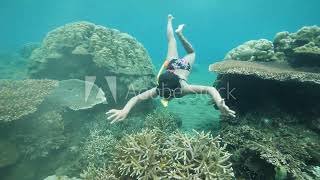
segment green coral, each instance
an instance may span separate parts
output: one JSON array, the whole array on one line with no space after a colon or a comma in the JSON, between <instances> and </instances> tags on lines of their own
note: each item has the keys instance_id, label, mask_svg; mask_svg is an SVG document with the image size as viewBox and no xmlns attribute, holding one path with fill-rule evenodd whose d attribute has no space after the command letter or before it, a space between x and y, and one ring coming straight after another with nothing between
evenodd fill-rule
<instances>
[{"instance_id":1,"label":"green coral","mask_svg":"<svg viewBox=\"0 0 320 180\"><path fill-rule=\"evenodd\" d=\"M147 115L144 122L144 126L149 129L153 129L157 128L165 132L172 132L179 128L181 125L181 120L177 118L174 114L170 112L166 109L158 108L151 113Z\"/></svg>"},{"instance_id":2,"label":"green coral","mask_svg":"<svg viewBox=\"0 0 320 180\"><path fill-rule=\"evenodd\" d=\"M8 122L16 120L21 118L36 111L38 107L51 92L57 85L57 81L51 80L0 80L0 122L3 121Z\"/></svg>"},{"instance_id":3,"label":"green coral","mask_svg":"<svg viewBox=\"0 0 320 180\"><path fill-rule=\"evenodd\" d=\"M230 162L229 161L230 154L225 150L226 146L220 146L221 142L219 137L214 138L209 134L195 132L195 135L190 135L177 132L169 136L157 129L145 130L139 133L128 135L124 138L121 141L117 146L111 166L100 169L93 166L90 167L82 173L82 177L86 179L101 179L101 175L113 178L110 179L231 179L234 177Z\"/></svg>"}]
</instances>

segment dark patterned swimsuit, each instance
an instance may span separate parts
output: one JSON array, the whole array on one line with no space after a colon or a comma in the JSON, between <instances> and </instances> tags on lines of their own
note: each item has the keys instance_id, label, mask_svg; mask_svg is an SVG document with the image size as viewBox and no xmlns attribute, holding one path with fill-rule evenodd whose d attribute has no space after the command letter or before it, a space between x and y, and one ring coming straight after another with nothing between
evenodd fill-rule
<instances>
[{"instance_id":1,"label":"dark patterned swimsuit","mask_svg":"<svg viewBox=\"0 0 320 180\"><path fill-rule=\"evenodd\" d=\"M168 70L172 70L181 69L185 70L190 71L191 67L189 62L188 62L183 58L179 59L172 59L169 63L167 69Z\"/></svg>"}]
</instances>

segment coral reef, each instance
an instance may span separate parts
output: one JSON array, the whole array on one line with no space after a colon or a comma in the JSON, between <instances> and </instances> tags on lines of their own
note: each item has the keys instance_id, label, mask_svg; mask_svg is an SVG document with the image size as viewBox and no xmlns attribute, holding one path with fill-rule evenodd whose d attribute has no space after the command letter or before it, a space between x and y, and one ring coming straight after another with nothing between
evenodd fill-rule
<instances>
[{"instance_id":1,"label":"coral reef","mask_svg":"<svg viewBox=\"0 0 320 180\"><path fill-rule=\"evenodd\" d=\"M261 39L259 40L252 40L245 43L244 44L237 47L228 52L224 59L227 60L231 60L250 61L260 61L264 62L269 61L276 61L277 59L275 56L273 43L272 42L265 39Z\"/></svg>"},{"instance_id":2,"label":"coral reef","mask_svg":"<svg viewBox=\"0 0 320 180\"><path fill-rule=\"evenodd\" d=\"M285 32L281 32L277 33L272 42L266 39L254 40L249 41L233 49L225 55L224 61L225 60L256 61L257 62L286 62L290 63L293 67L320 67L320 27L316 26L311 26L307 27L304 27L294 33Z\"/></svg>"},{"instance_id":3,"label":"coral reef","mask_svg":"<svg viewBox=\"0 0 320 180\"><path fill-rule=\"evenodd\" d=\"M0 122L6 121L7 122L13 121L21 118L36 111L38 107L57 85L57 81L51 80L0 80Z\"/></svg>"},{"instance_id":4,"label":"coral reef","mask_svg":"<svg viewBox=\"0 0 320 180\"><path fill-rule=\"evenodd\" d=\"M320 163L319 153L320 149L319 143L320 136L317 128L320 109L319 103L320 99L320 74L317 68L319 60L318 55L320 27L313 26L303 28L296 33L281 32L274 38L274 53L275 61L270 61L270 57L266 56L261 59L249 59L245 60L228 58L224 61L210 65L209 70L216 72L218 76L214 84L226 100L226 104L237 112L237 118L233 119L221 117L221 129L220 133L223 140L228 143L227 150L233 154L231 158L236 177L247 179L275 178L282 179L307 179L313 176L310 169ZM238 48L238 50L246 53L244 49Z\"/></svg>"},{"instance_id":5,"label":"coral reef","mask_svg":"<svg viewBox=\"0 0 320 180\"><path fill-rule=\"evenodd\" d=\"M80 180L82 179L76 178L70 178L66 176L61 176L51 175L53 176L49 176L43 180Z\"/></svg>"},{"instance_id":6,"label":"coral reef","mask_svg":"<svg viewBox=\"0 0 320 180\"><path fill-rule=\"evenodd\" d=\"M228 75L253 76L259 78L263 80L271 80L283 82L290 82L288 81L294 82L307 83L320 84L320 73L311 72L298 70L291 67L285 64L267 63L248 62L240 61L228 60L224 61L210 65L209 70L217 73L221 75L228 74Z\"/></svg>"},{"instance_id":7,"label":"coral reef","mask_svg":"<svg viewBox=\"0 0 320 180\"><path fill-rule=\"evenodd\" d=\"M128 135L117 145L113 160L110 167L106 168L99 168L91 166L81 174L84 179L101 179L101 175L115 179L221 179L232 179L234 176L229 160L230 154L225 151L225 146L220 146L220 138L218 137L214 138L209 134L195 132L195 135L189 135L178 132L175 133L170 136L166 136L162 131L156 129L152 130L145 130L139 133Z\"/></svg>"},{"instance_id":8,"label":"coral reef","mask_svg":"<svg viewBox=\"0 0 320 180\"><path fill-rule=\"evenodd\" d=\"M90 132L89 136L83 144L82 148L81 149L81 157L82 155L81 162L82 166L85 167L89 166L89 164L99 167L102 167L107 164L111 159L111 153L115 150L116 140L112 134L111 135L111 131L104 131L104 132L97 128L93 128Z\"/></svg>"},{"instance_id":9,"label":"coral reef","mask_svg":"<svg viewBox=\"0 0 320 180\"><path fill-rule=\"evenodd\" d=\"M180 128L182 123L180 119L172 113L167 110L168 109L158 108L151 113L146 116L144 123L144 127L150 129L160 129L161 131L168 132L172 132L179 128L179 126Z\"/></svg>"},{"instance_id":10,"label":"coral reef","mask_svg":"<svg viewBox=\"0 0 320 180\"><path fill-rule=\"evenodd\" d=\"M0 139L0 168L1 168L14 164L18 160L19 154L15 144L12 143L6 140L2 139Z\"/></svg>"},{"instance_id":11,"label":"coral reef","mask_svg":"<svg viewBox=\"0 0 320 180\"><path fill-rule=\"evenodd\" d=\"M31 55L33 51L34 50L40 47L42 45L39 43L31 42L29 43L28 43L22 46L19 51L20 56L26 59L28 59Z\"/></svg>"},{"instance_id":12,"label":"coral reef","mask_svg":"<svg viewBox=\"0 0 320 180\"><path fill-rule=\"evenodd\" d=\"M26 59L21 57L20 55L15 52L10 52L6 53L1 53L0 56L0 78L3 79L11 79L18 80L25 79L27 76L27 61Z\"/></svg>"},{"instance_id":13,"label":"coral reef","mask_svg":"<svg viewBox=\"0 0 320 180\"><path fill-rule=\"evenodd\" d=\"M275 37L274 40L275 52L279 54L283 54L284 59L294 66L306 66L313 67L315 66L320 67L320 62L319 64L320 56L320 27L316 26L311 26L307 27L303 27L295 33L283 32L278 33Z\"/></svg>"},{"instance_id":14,"label":"coral reef","mask_svg":"<svg viewBox=\"0 0 320 180\"><path fill-rule=\"evenodd\" d=\"M119 98L124 98L127 94L128 89L138 91L155 86L155 78L153 66L146 50L138 41L126 33L122 33L117 30L107 28L87 22L76 22L58 28L50 32L44 40L40 48L33 51L31 57L31 64L29 70L30 77L35 78L45 78L62 80L71 79L79 79L84 80L85 76L97 76L96 84L110 95L108 83L116 83L106 81L105 76L111 76L116 77Z\"/></svg>"},{"instance_id":15,"label":"coral reef","mask_svg":"<svg viewBox=\"0 0 320 180\"><path fill-rule=\"evenodd\" d=\"M320 146L315 146L311 144L319 143L316 133L305 130L303 126L290 126L282 124L281 120L273 120L277 118L271 118L272 124L267 126L263 123L258 123L256 116L248 117L238 119L239 123L224 122L221 134L224 141L228 143L230 151L234 154L232 158L233 166L238 177L253 178L258 178L267 177L271 178L279 173L279 168L283 174L283 171L287 173L289 177L302 178L302 174L307 171L308 168L307 163L313 161L320 161L309 152L309 149L319 150Z\"/></svg>"},{"instance_id":16,"label":"coral reef","mask_svg":"<svg viewBox=\"0 0 320 180\"><path fill-rule=\"evenodd\" d=\"M19 142L18 147L20 151L24 154L25 158L30 159L34 159L42 157L47 157L50 152L60 149L63 145L65 141L64 130L64 124L61 113L57 111L46 111L41 109L37 112L27 117L20 121L16 121L14 125L15 127L12 132L12 138L16 141L14 142Z\"/></svg>"},{"instance_id":17,"label":"coral reef","mask_svg":"<svg viewBox=\"0 0 320 180\"><path fill-rule=\"evenodd\" d=\"M47 97L47 100L51 102L60 106L67 107L73 110L80 110L92 108L94 106L101 103L104 103L106 100L104 93L98 86L91 82L84 81L76 79L69 79L71 80L67 80L59 81L58 87L54 89L52 93Z\"/></svg>"}]
</instances>

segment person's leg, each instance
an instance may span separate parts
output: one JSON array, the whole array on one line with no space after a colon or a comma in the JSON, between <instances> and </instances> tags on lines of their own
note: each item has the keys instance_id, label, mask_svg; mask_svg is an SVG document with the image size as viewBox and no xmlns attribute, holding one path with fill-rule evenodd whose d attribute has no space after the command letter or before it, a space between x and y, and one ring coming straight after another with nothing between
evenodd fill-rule
<instances>
[{"instance_id":1,"label":"person's leg","mask_svg":"<svg viewBox=\"0 0 320 180\"><path fill-rule=\"evenodd\" d=\"M179 26L175 32L177 33L178 37L187 53L187 54L191 54L194 53L194 50L191 44L184 36L182 32L183 29L185 25L183 24L181 25L179 25Z\"/></svg>"},{"instance_id":2,"label":"person's leg","mask_svg":"<svg viewBox=\"0 0 320 180\"><path fill-rule=\"evenodd\" d=\"M171 61L172 59L176 59L178 58L178 54L177 45L174 35L174 32L172 27L172 23L173 17L172 15L168 15L167 33L168 43L168 48L166 60Z\"/></svg>"},{"instance_id":3,"label":"person's leg","mask_svg":"<svg viewBox=\"0 0 320 180\"><path fill-rule=\"evenodd\" d=\"M183 58L187 61L188 61L191 66L191 68L194 63L195 59L195 52L191 44L184 36L182 32L183 29L185 25L183 24L181 25L179 25L179 26L175 32L176 32L183 46L187 53L187 55Z\"/></svg>"}]
</instances>

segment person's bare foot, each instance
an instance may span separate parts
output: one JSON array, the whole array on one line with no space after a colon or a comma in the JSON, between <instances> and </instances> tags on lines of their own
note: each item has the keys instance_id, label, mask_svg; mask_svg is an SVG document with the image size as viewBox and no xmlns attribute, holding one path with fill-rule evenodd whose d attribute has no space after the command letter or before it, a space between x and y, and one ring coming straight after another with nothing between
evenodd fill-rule
<instances>
[{"instance_id":1,"label":"person's bare foot","mask_svg":"<svg viewBox=\"0 0 320 180\"><path fill-rule=\"evenodd\" d=\"M182 31L185 26L185 24L180 24L182 25L179 25L177 29L174 31L177 33L182 33Z\"/></svg>"},{"instance_id":2,"label":"person's bare foot","mask_svg":"<svg viewBox=\"0 0 320 180\"><path fill-rule=\"evenodd\" d=\"M168 20L172 21L174 18L172 14L169 14L168 16Z\"/></svg>"}]
</instances>

